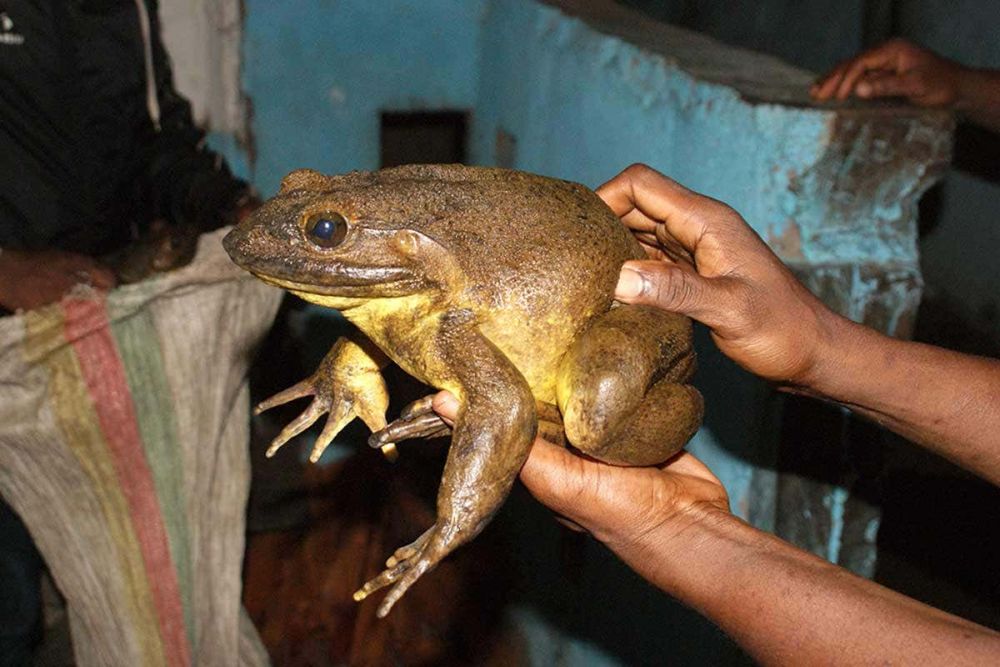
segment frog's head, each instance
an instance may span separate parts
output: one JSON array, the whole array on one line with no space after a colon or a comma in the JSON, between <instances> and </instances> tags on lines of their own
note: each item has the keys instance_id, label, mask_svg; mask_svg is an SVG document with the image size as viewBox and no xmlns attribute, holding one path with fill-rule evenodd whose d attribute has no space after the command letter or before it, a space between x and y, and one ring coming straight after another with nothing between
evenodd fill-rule
<instances>
[{"instance_id":1,"label":"frog's head","mask_svg":"<svg viewBox=\"0 0 1000 667\"><path fill-rule=\"evenodd\" d=\"M378 298L405 296L435 288L448 278L444 249L416 228L408 204L365 173L329 177L310 170L298 170L285 177L278 194L266 202L230 232L222 241L233 262L265 281L287 289L309 300L332 305Z\"/></svg>"}]
</instances>

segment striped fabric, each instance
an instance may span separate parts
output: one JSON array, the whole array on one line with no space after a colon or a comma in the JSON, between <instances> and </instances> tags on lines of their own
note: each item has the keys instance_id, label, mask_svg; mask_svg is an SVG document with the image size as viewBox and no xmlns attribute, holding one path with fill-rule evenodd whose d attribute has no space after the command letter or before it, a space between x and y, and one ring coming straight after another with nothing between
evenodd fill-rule
<instances>
[{"instance_id":1,"label":"striped fabric","mask_svg":"<svg viewBox=\"0 0 1000 667\"><path fill-rule=\"evenodd\" d=\"M0 320L0 492L24 519L66 600L78 665L266 665L267 658L240 604L240 573L244 543L244 513L249 484L247 367L253 350L272 320L282 294L234 268L220 247L221 232L203 237L196 260L186 268L103 296L84 290L53 306Z\"/></svg>"}]
</instances>

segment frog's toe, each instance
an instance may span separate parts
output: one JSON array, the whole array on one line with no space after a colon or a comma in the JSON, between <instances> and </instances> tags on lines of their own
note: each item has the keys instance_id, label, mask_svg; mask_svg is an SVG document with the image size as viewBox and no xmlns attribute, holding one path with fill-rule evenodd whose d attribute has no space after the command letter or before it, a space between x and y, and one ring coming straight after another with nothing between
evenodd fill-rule
<instances>
[{"instance_id":1,"label":"frog's toe","mask_svg":"<svg viewBox=\"0 0 1000 667\"><path fill-rule=\"evenodd\" d=\"M353 599L358 603L380 589L393 583L402 576L404 572L408 569L408 563L404 561L386 569L376 577L370 580L361 588L353 594Z\"/></svg>"},{"instance_id":2,"label":"frog's toe","mask_svg":"<svg viewBox=\"0 0 1000 667\"><path fill-rule=\"evenodd\" d=\"M415 401L404 407L400 414L400 419L407 420L417 416L429 413L433 411L433 404L434 394L431 394Z\"/></svg>"},{"instance_id":3,"label":"frog's toe","mask_svg":"<svg viewBox=\"0 0 1000 667\"><path fill-rule=\"evenodd\" d=\"M261 402L255 407L253 411L256 416L263 412L272 408L315 393L311 379L306 379L280 392Z\"/></svg>"},{"instance_id":4,"label":"frog's toe","mask_svg":"<svg viewBox=\"0 0 1000 667\"><path fill-rule=\"evenodd\" d=\"M323 414L329 409L325 403L316 398L309 406L306 410L295 419L284 427L271 443L266 452L266 457L271 457L286 443L291 439L307 429Z\"/></svg>"},{"instance_id":5,"label":"frog's toe","mask_svg":"<svg viewBox=\"0 0 1000 667\"><path fill-rule=\"evenodd\" d=\"M387 616L395 604L417 580L433 566L436 562L424 557L406 571L396 584L389 592L380 604L376 612L377 618L383 618Z\"/></svg>"},{"instance_id":6,"label":"frog's toe","mask_svg":"<svg viewBox=\"0 0 1000 667\"><path fill-rule=\"evenodd\" d=\"M433 527L426 531L411 544L401 547L395 551L393 555L386 562L386 568L394 568L399 562L412 558L423 546L432 533L434 529Z\"/></svg>"},{"instance_id":7,"label":"frog's toe","mask_svg":"<svg viewBox=\"0 0 1000 667\"><path fill-rule=\"evenodd\" d=\"M335 407L328 417L323 429L317 438L309 457L310 461L314 463L318 462L325 450L337 435L354 417L350 403L343 401L335 403Z\"/></svg>"},{"instance_id":8,"label":"frog's toe","mask_svg":"<svg viewBox=\"0 0 1000 667\"><path fill-rule=\"evenodd\" d=\"M378 448L407 439L436 437L450 432L450 427L435 413L431 412L406 419L402 417L394 421L384 428L375 432L369 437L368 444L373 448Z\"/></svg>"},{"instance_id":9,"label":"frog's toe","mask_svg":"<svg viewBox=\"0 0 1000 667\"><path fill-rule=\"evenodd\" d=\"M443 536L449 531L439 529L436 523L414 542L397 550L392 558L387 561L387 569L366 584L353 595L355 601L361 601L373 593L391 584L395 584L380 604L377 611L378 617L382 618L386 616L394 605L419 578L438 564L444 556L454 548L454 530L450 539Z\"/></svg>"}]
</instances>

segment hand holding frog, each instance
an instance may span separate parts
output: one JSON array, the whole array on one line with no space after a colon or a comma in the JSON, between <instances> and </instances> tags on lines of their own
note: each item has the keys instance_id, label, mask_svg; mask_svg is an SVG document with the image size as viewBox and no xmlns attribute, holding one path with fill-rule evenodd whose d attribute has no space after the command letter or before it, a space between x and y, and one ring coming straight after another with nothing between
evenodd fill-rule
<instances>
[{"instance_id":1,"label":"hand holding frog","mask_svg":"<svg viewBox=\"0 0 1000 667\"><path fill-rule=\"evenodd\" d=\"M646 304L685 314L709 326L718 348L747 370L767 379L791 385L808 384L836 316L798 282L794 276L734 210L720 202L691 191L644 165L633 165L596 191L639 239L650 259L625 263L615 297L626 303Z\"/></svg>"}]
</instances>

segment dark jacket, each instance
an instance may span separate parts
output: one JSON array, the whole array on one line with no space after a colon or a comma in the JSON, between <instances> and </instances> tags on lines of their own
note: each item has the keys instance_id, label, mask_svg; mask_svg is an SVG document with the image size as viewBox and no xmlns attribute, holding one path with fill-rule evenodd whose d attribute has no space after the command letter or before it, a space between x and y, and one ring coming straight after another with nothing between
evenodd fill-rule
<instances>
[{"instance_id":1,"label":"dark jacket","mask_svg":"<svg viewBox=\"0 0 1000 667\"><path fill-rule=\"evenodd\" d=\"M187 221L206 229L226 224L238 201L247 195L247 184L233 177L220 157L202 146L203 134L193 123L189 103L174 90L168 57L160 40L156 3L147 0L143 13L134 0L0 0L0 246L22 249L58 248L98 255L123 245L157 217L176 223Z\"/></svg>"}]
</instances>

